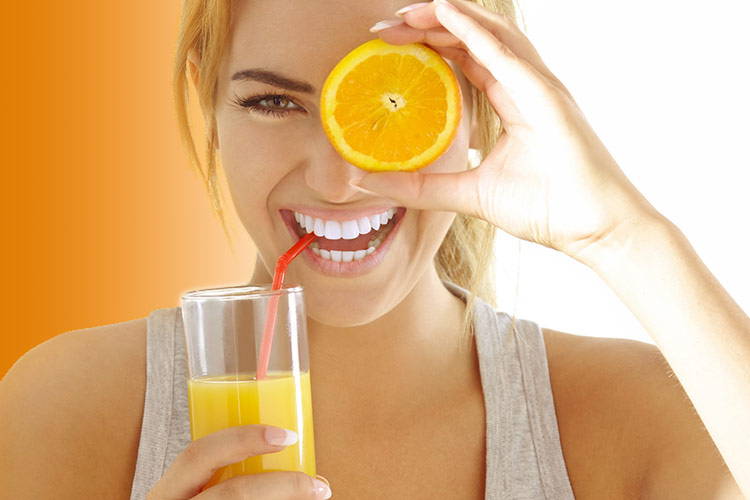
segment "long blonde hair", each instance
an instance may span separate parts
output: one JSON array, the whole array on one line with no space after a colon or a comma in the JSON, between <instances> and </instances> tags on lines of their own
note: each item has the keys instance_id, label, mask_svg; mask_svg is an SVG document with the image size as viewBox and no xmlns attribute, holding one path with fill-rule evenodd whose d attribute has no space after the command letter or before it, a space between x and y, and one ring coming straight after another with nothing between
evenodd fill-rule
<instances>
[{"instance_id":1,"label":"long blonde hair","mask_svg":"<svg viewBox=\"0 0 750 500\"><path fill-rule=\"evenodd\" d=\"M217 178L215 96L218 68L229 33L231 2L226 0L183 0L182 14L173 69L173 91L180 134L187 148L191 161L204 183L212 203L212 207L230 241L231 236L227 229ZM480 219L459 214L448 231L435 257L435 265L440 278L454 283L468 290L465 324L468 332L475 298L479 297L495 307L495 277L493 259L494 226ZM502 123L484 94L472 86L472 101L477 114L478 148L482 158L487 156L502 131ZM189 89L188 60L192 53L197 60L198 79L195 86L205 125L205 159L201 163L188 115ZM513 0L472 0L484 7L502 14L516 22L516 7Z\"/></svg>"}]
</instances>

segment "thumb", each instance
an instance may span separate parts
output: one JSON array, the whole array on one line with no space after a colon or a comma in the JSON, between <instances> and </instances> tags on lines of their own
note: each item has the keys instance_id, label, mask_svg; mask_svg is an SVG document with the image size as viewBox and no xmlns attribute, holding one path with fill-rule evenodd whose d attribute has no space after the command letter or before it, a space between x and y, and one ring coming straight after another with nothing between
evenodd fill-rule
<instances>
[{"instance_id":1,"label":"thumb","mask_svg":"<svg viewBox=\"0 0 750 500\"><path fill-rule=\"evenodd\" d=\"M357 181L351 180L349 185L363 192L389 198L409 208L444 211L448 211L477 216L479 204L476 169L451 173L392 172L379 172L367 174Z\"/></svg>"}]
</instances>

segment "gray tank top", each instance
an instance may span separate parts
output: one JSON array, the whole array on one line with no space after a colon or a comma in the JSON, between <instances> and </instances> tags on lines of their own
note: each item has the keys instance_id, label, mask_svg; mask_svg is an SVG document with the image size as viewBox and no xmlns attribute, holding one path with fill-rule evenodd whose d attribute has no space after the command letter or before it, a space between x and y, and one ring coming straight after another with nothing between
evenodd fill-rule
<instances>
[{"instance_id":1,"label":"gray tank top","mask_svg":"<svg viewBox=\"0 0 750 500\"><path fill-rule=\"evenodd\" d=\"M549 377L545 347L540 327L532 321L511 318L508 314L494 310L489 304L477 298L474 315L474 332L485 404L486 426L486 463L485 498L489 500L512 499L547 499L562 500L574 498L561 448ZM144 500L149 491L191 439L186 384L188 376L185 344L180 307L153 310L147 318L147 379L143 417L135 472L132 485L131 500ZM446 281L445 286L455 295L465 300L466 290Z\"/></svg>"}]
</instances>

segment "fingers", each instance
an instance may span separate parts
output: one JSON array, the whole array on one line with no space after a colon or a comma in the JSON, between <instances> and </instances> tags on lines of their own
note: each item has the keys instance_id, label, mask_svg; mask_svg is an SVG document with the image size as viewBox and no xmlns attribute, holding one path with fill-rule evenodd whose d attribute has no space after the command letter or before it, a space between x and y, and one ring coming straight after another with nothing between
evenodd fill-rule
<instances>
[{"instance_id":1,"label":"fingers","mask_svg":"<svg viewBox=\"0 0 750 500\"><path fill-rule=\"evenodd\" d=\"M384 196L405 206L418 209L431 210L451 211L469 215L478 216L476 212L478 191L478 169L453 173L389 172L379 172L365 175L355 184L350 180L350 185L369 194Z\"/></svg>"},{"instance_id":2,"label":"fingers","mask_svg":"<svg viewBox=\"0 0 750 500\"><path fill-rule=\"evenodd\" d=\"M464 48L462 41L441 25L425 29L417 27L410 23L405 23L389 28L381 33L381 38L385 41L392 44L423 43L436 47L451 47Z\"/></svg>"},{"instance_id":3,"label":"fingers","mask_svg":"<svg viewBox=\"0 0 750 500\"><path fill-rule=\"evenodd\" d=\"M528 38L519 28L511 18L501 13L489 10L477 3L466 0L453 0L449 3L476 21L519 57L527 61L542 74L551 79L557 81L557 79L545 64L537 50Z\"/></svg>"},{"instance_id":4,"label":"fingers","mask_svg":"<svg viewBox=\"0 0 750 500\"><path fill-rule=\"evenodd\" d=\"M520 58L475 20L452 7L446 0L435 0L440 2L436 5L435 14L443 25L463 42L474 58L484 66L501 85L491 85L487 92L488 97L493 101L493 93L502 92L508 94L517 108L527 121L534 122L547 121L554 107L550 101L553 94L553 88L549 81L528 62ZM496 109L501 114L503 109Z\"/></svg>"},{"instance_id":5,"label":"fingers","mask_svg":"<svg viewBox=\"0 0 750 500\"><path fill-rule=\"evenodd\" d=\"M539 72L562 86L554 74L549 70L536 49L529 39L519 28L511 18L503 14L490 10L475 2L464 0L451 0L449 3L465 14L472 18L512 51L516 55L532 64ZM382 32L383 39L392 43L426 43L431 45L448 46L460 46L461 41L445 30L435 14L435 9L439 2L430 2L419 8L409 11L401 15L406 24ZM421 31L425 33L424 40L410 40L421 36L416 33ZM413 27L413 31L408 30Z\"/></svg>"},{"instance_id":6,"label":"fingers","mask_svg":"<svg viewBox=\"0 0 750 500\"><path fill-rule=\"evenodd\" d=\"M502 120L504 127L511 128L526 125L526 121L511 98L506 95L502 85L498 85L497 81L476 59L471 53L457 48L443 47L434 47L432 48L442 56L455 62L459 67L466 78L481 91L485 93L493 107Z\"/></svg>"},{"instance_id":7,"label":"fingers","mask_svg":"<svg viewBox=\"0 0 750 500\"><path fill-rule=\"evenodd\" d=\"M293 441L287 440L285 445L270 444L266 438L266 429L279 429L266 425L241 425L227 428L213 433L191 442L177 457L151 492L150 498L157 500L164 498L179 500L193 498L210 479L215 472L222 467L241 461L250 456L281 451L284 447L296 441L296 434Z\"/></svg>"},{"instance_id":8,"label":"fingers","mask_svg":"<svg viewBox=\"0 0 750 500\"><path fill-rule=\"evenodd\" d=\"M458 38L444 28L423 31L407 26L399 26L398 31L394 30L389 31L387 35L384 34L383 39L389 43L395 44L418 43L426 44L446 58L459 62L463 62L461 69L473 85L484 92L496 79L477 61L473 61L472 55Z\"/></svg>"},{"instance_id":9,"label":"fingers","mask_svg":"<svg viewBox=\"0 0 750 500\"><path fill-rule=\"evenodd\" d=\"M315 479L302 472L282 471L274 471L257 474L237 476L222 482L192 498L196 500L261 499L266 500L311 500L326 499L331 497L330 492L323 483L317 483Z\"/></svg>"},{"instance_id":10,"label":"fingers","mask_svg":"<svg viewBox=\"0 0 750 500\"><path fill-rule=\"evenodd\" d=\"M498 114L509 128L549 119L559 106L552 100L563 93L572 101L568 91L545 66L529 41L508 18L465 0L454 0L464 11L459 10L446 0L436 0L427 5L403 14L405 23L385 30L379 35L389 43L419 42L427 44L443 56L457 62L468 79L482 91L486 93ZM519 56L505 41L520 49L531 61Z\"/></svg>"}]
</instances>

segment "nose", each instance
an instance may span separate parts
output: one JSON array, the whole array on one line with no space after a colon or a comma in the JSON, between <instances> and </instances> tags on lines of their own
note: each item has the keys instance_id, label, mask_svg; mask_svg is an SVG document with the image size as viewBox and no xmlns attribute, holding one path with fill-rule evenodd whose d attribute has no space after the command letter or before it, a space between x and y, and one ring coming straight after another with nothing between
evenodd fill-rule
<instances>
[{"instance_id":1,"label":"nose","mask_svg":"<svg viewBox=\"0 0 750 500\"><path fill-rule=\"evenodd\" d=\"M365 171L347 162L333 147L326 136L322 133L323 137L318 139L318 146L305 169L305 180L308 186L319 194L323 200L333 203L344 203L362 196L362 192L353 188L348 184L352 180L356 182L365 175Z\"/></svg>"}]
</instances>

